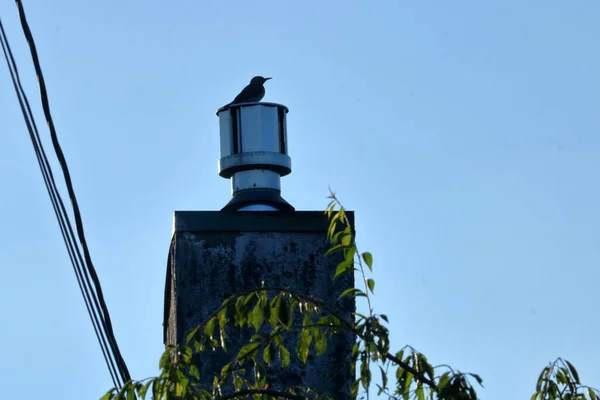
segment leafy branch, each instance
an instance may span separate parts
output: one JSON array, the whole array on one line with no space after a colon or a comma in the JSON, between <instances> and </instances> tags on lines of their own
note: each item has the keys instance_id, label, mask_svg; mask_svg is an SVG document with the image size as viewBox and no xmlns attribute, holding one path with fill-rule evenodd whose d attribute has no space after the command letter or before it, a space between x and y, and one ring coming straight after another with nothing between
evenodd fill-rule
<instances>
[{"instance_id":1,"label":"leafy branch","mask_svg":"<svg viewBox=\"0 0 600 400\"><path fill-rule=\"evenodd\" d=\"M341 261L332 272L333 280L358 271L364 290L353 287L344 289L337 300L341 302L344 298L365 299L368 312L364 315L358 312L348 315L337 311L336 304L330 304L306 294L301 294L284 287L260 287L237 293L228 298L187 335L185 345L168 345L160 361L161 375L141 381L129 381L120 389L113 388L103 396L102 400L134 400L138 397L144 399L150 393L154 400L202 400L248 398L265 400L288 399L306 399L315 400L328 398L310 388L293 386L275 390L268 382L270 367L287 368L293 357L303 364L309 363L309 355L312 351L317 357L325 354L329 343L334 335L349 334L357 340L352 348L350 365L332 367L350 368L359 375L352 383L352 399L358 398L360 389L368 399L373 383L372 370L380 370L380 382L375 383L378 395L385 394L390 399L431 399L474 400L478 398L470 378L482 386L482 379L476 374L462 372L444 364L432 366L425 355L408 346L395 353L391 352L386 314L375 314L371 300L375 287L375 281L367 275L373 271L373 256L368 252L360 253L354 239L352 226L343 206L330 190L330 202L325 212L329 220L327 235L331 245L324 256L342 252ZM532 400L568 400L581 399L600 400L599 390L581 384L576 369L567 361L559 358L541 371ZM254 332L249 339L222 368L217 376L201 376L196 363L204 353L219 350L228 354L228 333L233 329L250 329Z\"/></svg>"}]
</instances>

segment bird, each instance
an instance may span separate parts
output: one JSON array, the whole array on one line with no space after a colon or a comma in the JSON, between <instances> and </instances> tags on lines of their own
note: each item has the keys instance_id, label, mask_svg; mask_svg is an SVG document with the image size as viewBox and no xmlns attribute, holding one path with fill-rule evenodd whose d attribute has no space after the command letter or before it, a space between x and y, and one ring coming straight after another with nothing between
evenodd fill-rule
<instances>
[{"instance_id":1,"label":"bird","mask_svg":"<svg viewBox=\"0 0 600 400\"><path fill-rule=\"evenodd\" d=\"M259 102L264 97L265 93L264 83L268 80L273 78L269 77L265 78L261 76L256 76L251 79L249 84L241 91L229 105L241 103L252 102Z\"/></svg>"}]
</instances>

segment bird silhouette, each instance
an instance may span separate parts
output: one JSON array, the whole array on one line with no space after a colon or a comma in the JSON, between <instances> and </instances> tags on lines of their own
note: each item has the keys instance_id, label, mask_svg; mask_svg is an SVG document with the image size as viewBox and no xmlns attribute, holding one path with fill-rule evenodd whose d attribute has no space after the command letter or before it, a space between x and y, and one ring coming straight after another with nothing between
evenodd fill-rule
<instances>
[{"instance_id":1,"label":"bird silhouette","mask_svg":"<svg viewBox=\"0 0 600 400\"><path fill-rule=\"evenodd\" d=\"M251 81L235 98L229 105L241 103L252 102L259 102L264 97L265 93L264 83L272 77L265 78L261 76L255 76Z\"/></svg>"}]
</instances>

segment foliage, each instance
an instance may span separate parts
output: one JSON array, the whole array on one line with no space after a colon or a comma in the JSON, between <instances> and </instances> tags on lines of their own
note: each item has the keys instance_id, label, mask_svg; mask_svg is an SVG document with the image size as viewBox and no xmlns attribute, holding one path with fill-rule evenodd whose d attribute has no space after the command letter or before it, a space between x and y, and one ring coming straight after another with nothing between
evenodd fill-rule
<instances>
[{"instance_id":1,"label":"foliage","mask_svg":"<svg viewBox=\"0 0 600 400\"><path fill-rule=\"evenodd\" d=\"M121 389L113 388L100 400L130 400L151 398L157 400L261 399L265 400L284 399L326 399L323 395L305 387L289 387L284 390L269 389L267 369L272 366L287 368L293 356L307 364L309 351L313 348L318 356L323 354L331 337L342 332L350 332L358 338L352 352L352 365L347 366L356 372L356 379L352 385L352 398L368 398L375 393L391 399L434 399L473 400L478 398L473 382L482 387L482 378L478 374L461 372L446 365L432 366L426 356L408 345L394 353L390 348L387 315L374 313L370 299L374 295L375 281L367 276L373 269L373 256L368 252L360 253L354 240L352 228L344 208L332 192L326 213L330 223L327 236L332 245L325 255L342 252L344 257L334 272L334 278L356 272L361 281L361 288L347 288L338 299L348 296L365 299L367 314L355 313L353 320L339 315L319 299L293 292L285 288L263 287L232 295L202 323L190 332L184 345L167 347L160 360L161 374L157 377L128 382ZM559 358L541 371L532 400L600 399L600 391L581 384L576 369L567 361ZM195 362L203 353L221 349L227 351L227 330L231 327L254 329L252 337L235 355L229 363L223 365L219 376L212 377L212 385L208 386L206 377L202 380ZM284 339L296 334L297 346L291 349Z\"/></svg>"}]
</instances>

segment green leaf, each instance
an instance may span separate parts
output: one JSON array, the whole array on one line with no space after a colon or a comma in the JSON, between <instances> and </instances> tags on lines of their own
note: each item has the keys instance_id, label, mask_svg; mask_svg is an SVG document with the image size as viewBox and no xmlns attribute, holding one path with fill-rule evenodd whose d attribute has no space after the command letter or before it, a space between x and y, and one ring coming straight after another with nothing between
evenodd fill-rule
<instances>
[{"instance_id":1,"label":"green leaf","mask_svg":"<svg viewBox=\"0 0 600 400\"><path fill-rule=\"evenodd\" d=\"M256 292L251 292L253 293L250 293L241 299L243 299L243 304L246 305L253 299L256 294Z\"/></svg>"},{"instance_id":2,"label":"green leaf","mask_svg":"<svg viewBox=\"0 0 600 400\"><path fill-rule=\"evenodd\" d=\"M354 245L350 246L346 246L344 249L344 256L345 260L349 261L353 261L356 253L356 246Z\"/></svg>"},{"instance_id":3,"label":"green leaf","mask_svg":"<svg viewBox=\"0 0 600 400\"><path fill-rule=\"evenodd\" d=\"M278 317L281 299L278 295L271 300L270 305L270 312L268 321L273 327L274 329L276 326L278 321Z\"/></svg>"},{"instance_id":4,"label":"green leaf","mask_svg":"<svg viewBox=\"0 0 600 400\"><path fill-rule=\"evenodd\" d=\"M339 219L343 224L345 221L345 211L343 207L340 207L340 209L338 213L339 217Z\"/></svg>"},{"instance_id":5,"label":"green leaf","mask_svg":"<svg viewBox=\"0 0 600 400\"><path fill-rule=\"evenodd\" d=\"M372 271L373 258L371 253L369 252L365 252L361 254L363 259L367 265L370 271Z\"/></svg>"},{"instance_id":6,"label":"green leaf","mask_svg":"<svg viewBox=\"0 0 600 400\"><path fill-rule=\"evenodd\" d=\"M349 288L345 290L344 290L340 296L339 295L338 300L344 297L352 294L353 295L359 297L366 297L366 295L360 290L356 288Z\"/></svg>"},{"instance_id":7,"label":"green leaf","mask_svg":"<svg viewBox=\"0 0 600 400\"><path fill-rule=\"evenodd\" d=\"M372 279L368 279L367 282L368 287L372 294L373 293L374 295L375 281Z\"/></svg>"},{"instance_id":8,"label":"green leaf","mask_svg":"<svg viewBox=\"0 0 600 400\"><path fill-rule=\"evenodd\" d=\"M565 360L566 363L574 379L576 384L580 384L580 381L578 373L574 367L569 361Z\"/></svg>"},{"instance_id":9,"label":"green leaf","mask_svg":"<svg viewBox=\"0 0 600 400\"><path fill-rule=\"evenodd\" d=\"M310 331L307 329L303 329L300 336L298 343L297 349L299 358L301 362L305 364L308 356L310 344L312 340L312 336L310 335Z\"/></svg>"},{"instance_id":10,"label":"green leaf","mask_svg":"<svg viewBox=\"0 0 600 400\"><path fill-rule=\"evenodd\" d=\"M150 386L155 379L151 379L138 391L138 395L144 399L145 399L147 392Z\"/></svg>"},{"instance_id":11,"label":"green leaf","mask_svg":"<svg viewBox=\"0 0 600 400\"><path fill-rule=\"evenodd\" d=\"M227 314L227 308L223 308L218 314L219 329L220 337L220 344L222 348L226 351L226 346L225 341L226 335L225 331L225 327L228 321Z\"/></svg>"},{"instance_id":12,"label":"green leaf","mask_svg":"<svg viewBox=\"0 0 600 400\"><path fill-rule=\"evenodd\" d=\"M364 357L361 356L361 365L360 372L361 378L361 383L364 389L367 390L370 385L371 379L372 378L368 360Z\"/></svg>"},{"instance_id":13,"label":"green leaf","mask_svg":"<svg viewBox=\"0 0 600 400\"><path fill-rule=\"evenodd\" d=\"M317 355L319 356L323 354L326 350L327 344L327 340L326 336L321 329L317 328L317 332L315 336L315 346L317 351Z\"/></svg>"},{"instance_id":14,"label":"green leaf","mask_svg":"<svg viewBox=\"0 0 600 400\"><path fill-rule=\"evenodd\" d=\"M124 400L124 397L125 391L123 387L117 394L115 398L115 400Z\"/></svg>"},{"instance_id":15,"label":"green leaf","mask_svg":"<svg viewBox=\"0 0 600 400\"><path fill-rule=\"evenodd\" d=\"M286 367L290 362L290 354L286 347L282 345L279 348L279 355L281 360L282 366L282 367Z\"/></svg>"},{"instance_id":16,"label":"green leaf","mask_svg":"<svg viewBox=\"0 0 600 400\"><path fill-rule=\"evenodd\" d=\"M340 276L353 270L354 262L353 260L344 260L344 261L340 263L337 267L334 275L334 279L335 279Z\"/></svg>"},{"instance_id":17,"label":"green leaf","mask_svg":"<svg viewBox=\"0 0 600 400\"><path fill-rule=\"evenodd\" d=\"M189 372L191 376L197 379L201 378L200 377L199 371L196 365L192 364L191 364L189 368Z\"/></svg>"},{"instance_id":18,"label":"green leaf","mask_svg":"<svg viewBox=\"0 0 600 400\"><path fill-rule=\"evenodd\" d=\"M264 387L264 385L266 381L267 375L266 370L262 364L256 363L254 369L255 367L255 383L257 387Z\"/></svg>"},{"instance_id":19,"label":"green leaf","mask_svg":"<svg viewBox=\"0 0 600 400\"><path fill-rule=\"evenodd\" d=\"M424 400L425 398L424 394L423 385L421 384L419 384L416 390L416 393L418 400Z\"/></svg>"},{"instance_id":20,"label":"green leaf","mask_svg":"<svg viewBox=\"0 0 600 400\"><path fill-rule=\"evenodd\" d=\"M352 397L353 399L357 398L359 388L360 380L356 380L352 383L351 387L351 391Z\"/></svg>"},{"instance_id":21,"label":"green leaf","mask_svg":"<svg viewBox=\"0 0 600 400\"><path fill-rule=\"evenodd\" d=\"M235 326L239 327L243 327L247 323L248 319L248 315L246 312L245 307L244 298L240 297L236 302L235 307L235 311L234 316Z\"/></svg>"},{"instance_id":22,"label":"green leaf","mask_svg":"<svg viewBox=\"0 0 600 400\"><path fill-rule=\"evenodd\" d=\"M351 228L348 226L346 226L343 231L343 232L347 234L345 235L341 238L341 244L345 246L349 246L351 244L352 240Z\"/></svg>"},{"instance_id":23,"label":"green leaf","mask_svg":"<svg viewBox=\"0 0 600 400\"><path fill-rule=\"evenodd\" d=\"M193 339L197 333L198 329L198 327L197 327L193 329L192 329L188 335L185 342L189 344Z\"/></svg>"},{"instance_id":24,"label":"green leaf","mask_svg":"<svg viewBox=\"0 0 600 400\"><path fill-rule=\"evenodd\" d=\"M184 376L180 376L178 381L176 385L176 395L182 397L184 396L187 391L188 381L188 379ZM127 400L132 400L128 398Z\"/></svg>"},{"instance_id":25,"label":"green leaf","mask_svg":"<svg viewBox=\"0 0 600 400\"><path fill-rule=\"evenodd\" d=\"M558 370L556 374L556 378L558 382L562 384L566 384L567 383L567 379L563 371L559 370Z\"/></svg>"},{"instance_id":26,"label":"green leaf","mask_svg":"<svg viewBox=\"0 0 600 400\"><path fill-rule=\"evenodd\" d=\"M311 312L306 312L303 318L303 327L306 327L312 324L312 317L313 313ZM324 317L323 316L319 322L320 324L322 319L327 319Z\"/></svg>"},{"instance_id":27,"label":"green leaf","mask_svg":"<svg viewBox=\"0 0 600 400\"><path fill-rule=\"evenodd\" d=\"M400 350L402 351L397 352L395 356L399 359L402 360L404 359L404 350Z\"/></svg>"},{"instance_id":28,"label":"green leaf","mask_svg":"<svg viewBox=\"0 0 600 400\"><path fill-rule=\"evenodd\" d=\"M380 314L380 316L386 323L390 323L389 322L387 315L383 314Z\"/></svg>"},{"instance_id":29,"label":"green leaf","mask_svg":"<svg viewBox=\"0 0 600 400\"><path fill-rule=\"evenodd\" d=\"M266 364L269 365L271 364L271 344L268 344L267 346L266 344L263 353L263 358Z\"/></svg>"},{"instance_id":30,"label":"green leaf","mask_svg":"<svg viewBox=\"0 0 600 400\"><path fill-rule=\"evenodd\" d=\"M379 366L380 371L381 373L382 385L382 389L387 388L387 375L382 367L383 366Z\"/></svg>"},{"instance_id":31,"label":"green leaf","mask_svg":"<svg viewBox=\"0 0 600 400\"><path fill-rule=\"evenodd\" d=\"M238 360L242 360L248 357L250 358L254 358L254 355L258 349L260 345L260 343L249 343L242 347L237 356Z\"/></svg>"},{"instance_id":32,"label":"green leaf","mask_svg":"<svg viewBox=\"0 0 600 400\"><path fill-rule=\"evenodd\" d=\"M440 377L438 381L438 389L440 394L444 394L443 393L449 381L449 372L444 372Z\"/></svg>"},{"instance_id":33,"label":"green leaf","mask_svg":"<svg viewBox=\"0 0 600 400\"><path fill-rule=\"evenodd\" d=\"M288 330L291 326L292 321L291 314L290 305L287 300L284 297L280 303L280 306L278 312L278 318L282 325Z\"/></svg>"},{"instance_id":34,"label":"green leaf","mask_svg":"<svg viewBox=\"0 0 600 400\"><path fill-rule=\"evenodd\" d=\"M329 219L330 217L331 219L331 215L335 207L335 201L331 201L328 206L325 212L325 213Z\"/></svg>"},{"instance_id":35,"label":"green leaf","mask_svg":"<svg viewBox=\"0 0 600 400\"><path fill-rule=\"evenodd\" d=\"M544 381L544 377L547 370L547 367L541 371L541 372L538 378L538 379L536 387L536 392L539 392L541 389L542 385Z\"/></svg>"},{"instance_id":36,"label":"green leaf","mask_svg":"<svg viewBox=\"0 0 600 400\"><path fill-rule=\"evenodd\" d=\"M406 370L405 375L406 377L404 389L404 393L408 393L412 384L412 381L414 376L411 372L407 371Z\"/></svg>"},{"instance_id":37,"label":"green leaf","mask_svg":"<svg viewBox=\"0 0 600 400\"><path fill-rule=\"evenodd\" d=\"M347 231L343 230L336 233L332 236L331 241L333 243L339 243L347 236L351 236L351 233Z\"/></svg>"},{"instance_id":38,"label":"green leaf","mask_svg":"<svg viewBox=\"0 0 600 400\"><path fill-rule=\"evenodd\" d=\"M355 343L352 349L352 353L351 354L353 359L356 359L358 357L359 349L359 342Z\"/></svg>"},{"instance_id":39,"label":"green leaf","mask_svg":"<svg viewBox=\"0 0 600 400\"><path fill-rule=\"evenodd\" d=\"M324 257L336 252L339 251L346 249L348 246L341 244L337 244L328 249L324 255Z\"/></svg>"},{"instance_id":40,"label":"green leaf","mask_svg":"<svg viewBox=\"0 0 600 400\"><path fill-rule=\"evenodd\" d=\"M109 400L113 399L114 395L114 391L117 389L112 388L114 389L109 390L100 400Z\"/></svg>"},{"instance_id":41,"label":"green leaf","mask_svg":"<svg viewBox=\"0 0 600 400\"><path fill-rule=\"evenodd\" d=\"M598 400L599 397L598 396L593 389L588 387L588 393L591 400Z\"/></svg>"},{"instance_id":42,"label":"green leaf","mask_svg":"<svg viewBox=\"0 0 600 400\"><path fill-rule=\"evenodd\" d=\"M260 301L258 301L255 306L252 312L252 322L254 327L256 331L258 331L262 325L264 321L264 312L262 307L260 303Z\"/></svg>"},{"instance_id":43,"label":"green leaf","mask_svg":"<svg viewBox=\"0 0 600 400\"><path fill-rule=\"evenodd\" d=\"M179 353L181 357L181 361L186 365L190 363L192 359L193 355L193 353L192 349L188 346L182 346L179 351Z\"/></svg>"},{"instance_id":44,"label":"green leaf","mask_svg":"<svg viewBox=\"0 0 600 400\"><path fill-rule=\"evenodd\" d=\"M479 385L481 385L483 388L482 379L478 374L471 373L468 375L470 375L476 379Z\"/></svg>"}]
</instances>

